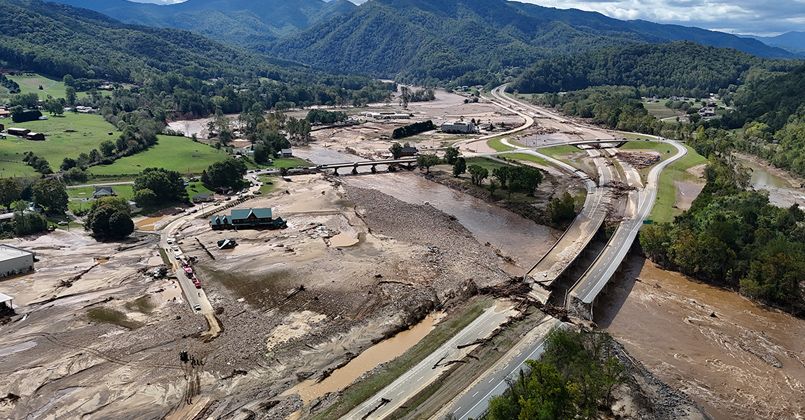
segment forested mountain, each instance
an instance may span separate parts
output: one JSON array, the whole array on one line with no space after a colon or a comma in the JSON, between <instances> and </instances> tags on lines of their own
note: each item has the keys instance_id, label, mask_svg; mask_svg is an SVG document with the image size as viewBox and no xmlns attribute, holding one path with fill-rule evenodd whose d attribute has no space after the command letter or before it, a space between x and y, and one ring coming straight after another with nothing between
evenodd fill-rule
<instances>
[{"instance_id":1,"label":"forested mountain","mask_svg":"<svg viewBox=\"0 0 805 420\"><path fill-rule=\"evenodd\" d=\"M656 87L660 96L685 95L700 97L709 92L715 92L732 84L739 84L741 75L752 66L761 63L762 59L731 49L708 47L690 42L674 42L662 44L641 44L624 47L609 47L582 54L555 56L541 60L524 72L512 83L511 89L524 93L571 91L599 85L616 85Z\"/></svg>"},{"instance_id":2,"label":"forested mountain","mask_svg":"<svg viewBox=\"0 0 805 420\"><path fill-rule=\"evenodd\" d=\"M320 0L190 0L178 4L162 5L132 2L127 0L52 0L56 2L97 11L126 23L190 30L210 37L214 39L234 42L248 46L260 47L279 36L310 27L319 20L351 12L356 6L347 0L336 0L329 2Z\"/></svg>"},{"instance_id":3,"label":"forested mountain","mask_svg":"<svg viewBox=\"0 0 805 420\"><path fill-rule=\"evenodd\" d=\"M709 45L731 47L762 56L784 57L792 55L783 50L767 46L758 41L706 30L638 21L622 21L591 12L555 9L503 0L371 0L349 14L323 21L307 30L280 40L270 50L281 56L331 70L366 73L376 76L397 76L403 79L430 82L453 80L463 84L491 81L502 69L532 65L536 60L558 53L571 54L603 47L686 39Z\"/></svg>"},{"instance_id":4,"label":"forested mountain","mask_svg":"<svg viewBox=\"0 0 805 420\"><path fill-rule=\"evenodd\" d=\"M272 70L264 58L250 55L242 51L185 31L141 27L125 25L101 14L68 6L32 0L0 0L0 66L34 71L56 77L71 73L74 77L101 78L117 81L143 80L147 74L154 71L177 71L188 76L205 78Z\"/></svg>"}]
</instances>

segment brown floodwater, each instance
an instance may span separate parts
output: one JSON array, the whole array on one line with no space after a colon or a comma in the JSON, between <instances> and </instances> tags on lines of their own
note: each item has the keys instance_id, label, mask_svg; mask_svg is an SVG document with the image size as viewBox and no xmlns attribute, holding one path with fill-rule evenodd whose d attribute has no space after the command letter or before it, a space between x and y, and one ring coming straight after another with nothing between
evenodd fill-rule
<instances>
[{"instance_id":1,"label":"brown floodwater","mask_svg":"<svg viewBox=\"0 0 805 420\"><path fill-rule=\"evenodd\" d=\"M633 257L624 275L595 308L597 322L627 347L631 354L665 382L684 391L700 404L707 414L716 419L750 418L769 419L802 419L805 408L805 322L780 311L763 308L734 292L695 282L678 273L663 270L648 261Z\"/></svg>"},{"instance_id":2,"label":"brown floodwater","mask_svg":"<svg viewBox=\"0 0 805 420\"><path fill-rule=\"evenodd\" d=\"M562 232L537 224L516 214L469 195L411 173L401 172L371 176L344 177L344 181L352 186L369 189L374 189L408 203L421 205L426 203L443 212L454 217L462 225L482 244L488 243L504 255L512 258L521 271L528 268L547 252Z\"/></svg>"},{"instance_id":3,"label":"brown floodwater","mask_svg":"<svg viewBox=\"0 0 805 420\"><path fill-rule=\"evenodd\" d=\"M322 381L307 380L288 390L283 395L298 394L303 401L307 404L331 392L338 392L351 384L363 374L384 363L394 360L416 344L429 333L444 314L439 312L428 315L421 321L410 328L380 342L364 351L345 365L333 371L331 375Z\"/></svg>"}]
</instances>

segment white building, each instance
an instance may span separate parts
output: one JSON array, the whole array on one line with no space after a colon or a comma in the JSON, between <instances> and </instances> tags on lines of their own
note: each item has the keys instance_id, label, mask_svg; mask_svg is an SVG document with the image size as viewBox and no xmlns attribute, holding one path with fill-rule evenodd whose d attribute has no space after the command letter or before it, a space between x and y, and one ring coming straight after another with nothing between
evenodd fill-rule
<instances>
[{"instance_id":1,"label":"white building","mask_svg":"<svg viewBox=\"0 0 805 420\"><path fill-rule=\"evenodd\" d=\"M477 133L478 129L474 123L470 122L458 121L451 123L445 123L441 125L441 131L445 133L466 134L470 134Z\"/></svg>"},{"instance_id":2,"label":"white building","mask_svg":"<svg viewBox=\"0 0 805 420\"><path fill-rule=\"evenodd\" d=\"M8 245L0 244L0 278L17 274L26 273L33 270L34 266L34 253Z\"/></svg>"}]
</instances>

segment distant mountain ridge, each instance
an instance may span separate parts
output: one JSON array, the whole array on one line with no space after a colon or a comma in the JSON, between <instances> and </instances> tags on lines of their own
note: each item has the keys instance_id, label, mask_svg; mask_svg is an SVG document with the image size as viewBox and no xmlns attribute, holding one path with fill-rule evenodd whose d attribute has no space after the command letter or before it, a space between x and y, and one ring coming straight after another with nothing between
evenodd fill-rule
<instances>
[{"instance_id":1,"label":"distant mountain ridge","mask_svg":"<svg viewBox=\"0 0 805 420\"><path fill-rule=\"evenodd\" d=\"M125 23L190 30L218 40L236 43L246 46L261 45L293 32L308 28L320 20L351 12L356 6L347 0L334 0L327 2L320 0L190 0L180 3L165 5L132 2L127 0L50 0L55 2L97 11Z\"/></svg>"},{"instance_id":2,"label":"distant mountain ridge","mask_svg":"<svg viewBox=\"0 0 805 420\"><path fill-rule=\"evenodd\" d=\"M279 40L270 51L276 55L333 71L366 73L374 76L397 77L416 81L435 82L460 78L461 84L474 84L505 68L529 66L539 59L556 54L571 54L605 47L687 40L710 46L731 48L764 57L793 57L791 53L754 40L708 30L640 21L623 21L607 17L599 13L568 9L559 9L503 0L370 0L350 13L322 21L306 30Z\"/></svg>"},{"instance_id":3,"label":"distant mountain ridge","mask_svg":"<svg viewBox=\"0 0 805 420\"><path fill-rule=\"evenodd\" d=\"M805 54L805 32L799 31L791 31L772 37L750 36L745 36L748 38L752 38L760 41L767 45L782 48L795 53Z\"/></svg>"}]
</instances>

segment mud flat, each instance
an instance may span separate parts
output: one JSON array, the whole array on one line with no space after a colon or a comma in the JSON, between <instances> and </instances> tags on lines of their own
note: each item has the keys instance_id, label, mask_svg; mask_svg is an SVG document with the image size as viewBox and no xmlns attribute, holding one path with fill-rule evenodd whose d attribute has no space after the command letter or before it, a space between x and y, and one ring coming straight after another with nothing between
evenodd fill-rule
<instances>
[{"instance_id":1,"label":"mud flat","mask_svg":"<svg viewBox=\"0 0 805 420\"><path fill-rule=\"evenodd\" d=\"M604 327L653 373L666 383L683 391L695 400L714 419L752 418L779 419L799 418L805 410L805 350L802 339L805 335L805 321L778 311L761 307L735 293L692 281L680 274L663 270L648 261L632 257L623 279L619 279L616 287L596 307L596 321Z\"/></svg>"},{"instance_id":2,"label":"mud flat","mask_svg":"<svg viewBox=\"0 0 805 420\"><path fill-rule=\"evenodd\" d=\"M345 177L344 182L350 186L377 190L411 204L426 204L454 217L463 226L481 243L488 243L503 255L513 258L515 266L525 270L543 255L550 248L561 233L548 227L540 225L511 212L459 191L455 190L412 173L394 173L377 176L353 177Z\"/></svg>"}]
</instances>

